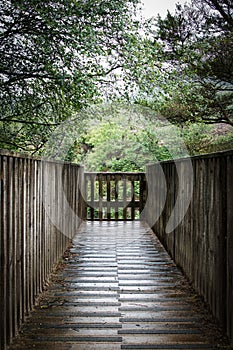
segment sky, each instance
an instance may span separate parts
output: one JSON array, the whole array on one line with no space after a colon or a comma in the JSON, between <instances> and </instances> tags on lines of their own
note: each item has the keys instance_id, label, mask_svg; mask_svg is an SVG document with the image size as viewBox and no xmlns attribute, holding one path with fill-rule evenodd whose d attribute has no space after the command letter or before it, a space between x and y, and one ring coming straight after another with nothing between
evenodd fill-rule
<instances>
[{"instance_id":1,"label":"sky","mask_svg":"<svg viewBox=\"0 0 233 350\"><path fill-rule=\"evenodd\" d=\"M144 7L143 12L144 16L148 18L148 17L157 16L158 12L161 16L161 17L165 17L168 9L171 12L173 12L175 8L175 4L178 3L183 4L188 1L186 0L142 0L143 4L144 2Z\"/></svg>"}]
</instances>

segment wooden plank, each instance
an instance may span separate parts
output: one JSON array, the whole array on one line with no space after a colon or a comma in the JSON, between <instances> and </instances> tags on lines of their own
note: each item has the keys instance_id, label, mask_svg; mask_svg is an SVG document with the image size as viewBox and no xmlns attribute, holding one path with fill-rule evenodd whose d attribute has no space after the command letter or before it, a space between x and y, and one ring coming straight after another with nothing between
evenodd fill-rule
<instances>
[{"instance_id":1,"label":"wooden plank","mask_svg":"<svg viewBox=\"0 0 233 350\"><path fill-rule=\"evenodd\" d=\"M40 284L41 277L40 268L40 237L41 233L40 220L40 161L36 160L35 173L35 187L34 191L35 197L35 226L34 228L36 233L35 238L36 239L35 246L35 280L36 278L35 287L35 292L37 296L41 289Z\"/></svg>"},{"instance_id":2,"label":"wooden plank","mask_svg":"<svg viewBox=\"0 0 233 350\"><path fill-rule=\"evenodd\" d=\"M131 199L132 197L131 202L131 220L134 220L135 218L135 184L134 180L131 179Z\"/></svg>"},{"instance_id":3,"label":"wooden plank","mask_svg":"<svg viewBox=\"0 0 233 350\"><path fill-rule=\"evenodd\" d=\"M3 179L2 160L2 156L0 156L0 200L1 198L0 205L0 308L1 312L0 319L0 339L1 349L5 350L5 332L4 328L5 322L4 315L5 311L4 302L4 293L3 289L4 275L4 266L3 268L4 260L4 252L3 227Z\"/></svg>"},{"instance_id":4,"label":"wooden plank","mask_svg":"<svg viewBox=\"0 0 233 350\"><path fill-rule=\"evenodd\" d=\"M110 220L111 218L111 204L110 206L111 198L111 191L110 176L107 176L107 219Z\"/></svg>"},{"instance_id":5,"label":"wooden plank","mask_svg":"<svg viewBox=\"0 0 233 350\"><path fill-rule=\"evenodd\" d=\"M88 199L89 201L88 194L89 178L88 174L85 174L85 176L84 180L85 178L84 182L85 180L84 187L84 196L85 204L88 204L87 203ZM88 211L89 207L86 205L85 208L86 209L85 212L85 216L88 220L89 219L88 215Z\"/></svg>"},{"instance_id":6,"label":"wooden plank","mask_svg":"<svg viewBox=\"0 0 233 350\"><path fill-rule=\"evenodd\" d=\"M103 177L101 173L98 178L99 184L99 220L102 221L103 217Z\"/></svg>"},{"instance_id":7,"label":"wooden plank","mask_svg":"<svg viewBox=\"0 0 233 350\"><path fill-rule=\"evenodd\" d=\"M31 158L29 161L29 168L30 166L29 173L30 182L29 185L29 227L28 234L30 238L29 255L29 287L28 285L29 291L29 310L31 310L33 306L34 302L34 230L33 232L34 224L34 182L35 178L34 177L34 162Z\"/></svg>"},{"instance_id":8,"label":"wooden plank","mask_svg":"<svg viewBox=\"0 0 233 350\"><path fill-rule=\"evenodd\" d=\"M226 321L227 323L227 307L226 303L227 297L227 280L226 282L227 274L227 258L226 260L227 252L227 242L226 238L227 234L227 188L227 174L226 172L227 168L226 164L227 158L220 157L215 159L215 166L218 170L218 177L214 177L218 180L215 191L219 194L219 203L217 207L218 213L217 225L218 239L218 247L217 258L218 262L217 277L217 284L216 288L217 292L216 300L217 308L217 317L220 321L221 326L225 329L227 328ZM223 183L226 186L222 186Z\"/></svg>"},{"instance_id":9,"label":"wooden plank","mask_svg":"<svg viewBox=\"0 0 233 350\"><path fill-rule=\"evenodd\" d=\"M18 292L17 279L16 272L17 274L17 257L18 235L18 224L17 219L18 219L17 215L18 201L18 188L17 184L18 174L18 159L13 157L12 162L13 162L12 167L12 195L14 199L13 205L12 208L12 279L12 326L12 330L13 336L17 336L16 335L18 331L17 314L17 296Z\"/></svg>"},{"instance_id":10,"label":"wooden plank","mask_svg":"<svg viewBox=\"0 0 233 350\"><path fill-rule=\"evenodd\" d=\"M116 176L115 181L115 189L114 187L115 194L115 220L118 221L119 217L119 205L118 200L119 184L119 178L120 177Z\"/></svg>"},{"instance_id":11,"label":"wooden plank","mask_svg":"<svg viewBox=\"0 0 233 350\"><path fill-rule=\"evenodd\" d=\"M127 201L126 203L127 199L127 180L125 176L123 179L123 220L127 220Z\"/></svg>"},{"instance_id":12,"label":"wooden plank","mask_svg":"<svg viewBox=\"0 0 233 350\"><path fill-rule=\"evenodd\" d=\"M30 159L26 159L26 169L25 198L26 221L25 234L25 296L26 314L29 314L31 305L30 300L31 295L30 294L31 283L30 276L31 252L31 232L30 223L31 215L30 186Z\"/></svg>"},{"instance_id":13,"label":"wooden plank","mask_svg":"<svg viewBox=\"0 0 233 350\"><path fill-rule=\"evenodd\" d=\"M8 213L7 214L7 219L8 223L7 224L8 228L7 241L7 297L6 295L7 301L7 309L6 311L8 316L7 320L8 325L8 329L7 336L9 340L14 336L13 327L13 318L12 316L13 312L12 307L13 307L12 303L13 295L13 267L11 262L13 258L13 254L14 254L12 245L13 241L12 219L13 215L13 203L10 198L13 198L13 177L12 179L13 171L13 158L8 156L7 163L7 209Z\"/></svg>"},{"instance_id":14,"label":"wooden plank","mask_svg":"<svg viewBox=\"0 0 233 350\"><path fill-rule=\"evenodd\" d=\"M40 243L41 255L41 287L42 289L45 282L45 243L46 245L45 238L45 229L46 215L43 200L44 200L45 192L45 162L42 162L41 165L41 210L41 239Z\"/></svg>"},{"instance_id":15,"label":"wooden plank","mask_svg":"<svg viewBox=\"0 0 233 350\"><path fill-rule=\"evenodd\" d=\"M16 298L17 304L17 322L19 328L21 324L23 319L24 310L23 307L23 296L22 292L23 288L23 235L23 227L22 223L23 213L23 204L22 206L23 198L23 161L19 158L18 160L17 179L18 196L17 207L17 211L16 215L17 215L16 221L18 229L17 230L17 240L16 263L16 276L17 294Z\"/></svg>"},{"instance_id":16,"label":"wooden plank","mask_svg":"<svg viewBox=\"0 0 233 350\"><path fill-rule=\"evenodd\" d=\"M91 200L91 204L90 209L91 207L90 211L91 209L91 220L94 220L94 204L93 206L94 202L95 189L94 182L95 178L96 177L92 176L90 178L90 188L91 194L90 192Z\"/></svg>"},{"instance_id":17,"label":"wooden plank","mask_svg":"<svg viewBox=\"0 0 233 350\"><path fill-rule=\"evenodd\" d=\"M233 313L232 309L233 301L233 247L233 229L232 231L233 225L233 184L232 180L233 168L233 157L229 156L227 159L227 168L226 172L227 176L227 222L226 248L227 249L226 256L226 269L227 295L226 299L227 311L227 333L231 341L231 345L233 348Z\"/></svg>"},{"instance_id":18,"label":"wooden plank","mask_svg":"<svg viewBox=\"0 0 233 350\"><path fill-rule=\"evenodd\" d=\"M7 276L7 231L8 227L7 218L7 164L6 166L7 159L5 156L1 156L1 197L1 282L0 280L1 286L1 297L0 301L1 309L1 322L0 326L1 332L1 349L6 350L8 340L7 331L8 333L7 326L8 328L7 321L7 282L6 284Z\"/></svg>"},{"instance_id":19,"label":"wooden plank","mask_svg":"<svg viewBox=\"0 0 233 350\"><path fill-rule=\"evenodd\" d=\"M139 199L140 203L139 204L139 210L140 214L142 213L144 206L145 203L144 202L143 195L144 197L144 176L146 175L142 176L140 174L139 180L140 178L139 189ZM140 218L142 219L141 216Z\"/></svg>"}]
</instances>

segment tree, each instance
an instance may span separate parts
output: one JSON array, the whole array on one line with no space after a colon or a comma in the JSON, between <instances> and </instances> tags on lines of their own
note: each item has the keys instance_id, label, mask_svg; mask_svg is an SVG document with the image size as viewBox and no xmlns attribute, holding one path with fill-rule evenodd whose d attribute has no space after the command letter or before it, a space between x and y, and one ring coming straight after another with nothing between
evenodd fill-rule
<instances>
[{"instance_id":1,"label":"tree","mask_svg":"<svg viewBox=\"0 0 233 350\"><path fill-rule=\"evenodd\" d=\"M75 126L71 128L72 130L67 129L66 135L71 135L71 131L76 142L71 142L69 150L65 150L68 156L66 159L70 161L85 164L85 169L91 171L144 171L146 164L156 161L165 160L187 155L187 150L181 136L181 130L159 117L156 120L155 113L148 109L125 103L119 102L100 106L94 106L92 115L99 116L99 119L89 118L89 125L85 122L86 130L76 135L74 132ZM49 148L50 158L54 152L52 144ZM55 137L56 141L59 138Z\"/></svg>"},{"instance_id":2,"label":"tree","mask_svg":"<svg viewBox=\"0 0 233 350\"><path fill-rule=\"evenodd\" d=\"M156 106L166 117L175 122L182 123L188 120L195 121L203 121L207 123L225 123L233 125L233 75L232 71L233 59L233 4L231 0L192 0L191 3L183 6L177 5L175 14L168 13L165 19L158 17L156 22L157 28L152 45L159 40L163 46L163 54L162 59L164 71L164 82L162 86L160 85L162 99L158 103L158 99L154 100Z\"/></svg>"},{"instance_id":3,"label":"tree","mask_svg":"<svg viewBox=\"0 0 233 350\"><path fill-rule=\"evenodd\" d=\"M51 0L44 2L33 0L3 0L0 4L0 126L1 133L0 147L5 147L30 151L38 151L46 142L50 134L57 125L71 116L77 111L101 98L107 90L116 92L116 80L119 75L127 75L131 53L130 49L131 43L137 41L138 33L138 22L134 17L139 0L106 1L102 0Z\"/></svg>"}]
</instances>

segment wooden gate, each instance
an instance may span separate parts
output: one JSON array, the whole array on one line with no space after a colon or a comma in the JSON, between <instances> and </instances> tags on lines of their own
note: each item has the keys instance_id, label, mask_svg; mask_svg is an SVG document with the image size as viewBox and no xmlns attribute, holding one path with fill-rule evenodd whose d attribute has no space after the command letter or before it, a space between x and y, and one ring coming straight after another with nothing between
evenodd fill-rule
<instances>
[{"instance_id":1,"label":"wooden gate","mask_svg":"<svg viewBox=\"0 0 233 350\"><path fill-rule=\"evenodd\" d=\"M86 204L86 220L100 220L98 221L106 220L137 220L141 219L141 214L145 204L147 191L146 186L146 180L145 173L111 173L113 172L101 173L87 172L85 175L85 192L84 196Z\"/></svg>"}]
</instances>

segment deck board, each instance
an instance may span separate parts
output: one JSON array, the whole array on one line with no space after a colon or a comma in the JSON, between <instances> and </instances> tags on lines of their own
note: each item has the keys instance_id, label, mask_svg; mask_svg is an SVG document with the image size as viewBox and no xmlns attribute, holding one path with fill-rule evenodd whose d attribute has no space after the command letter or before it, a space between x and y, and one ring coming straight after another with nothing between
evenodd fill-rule
<instances>
[{"instance_id":1,"label":"deck board","mask_svg":"<svg viewBox=\"0 0 233 350\"><path fill-rule=\"evenodd\" d=\"M175 265L157 238L145 223L136 222L88 222L84 224L73 240L73 245L63 263L63 267L53 278L54 283L48 285L38 304L22 328L20 333L11 346L9 350L44 349L56 350L121 349L221 349L221 341L217 327L212 321L205 308L200 309L200 300L192 291L182 273Z\"/></svg>"}]
</instances>

